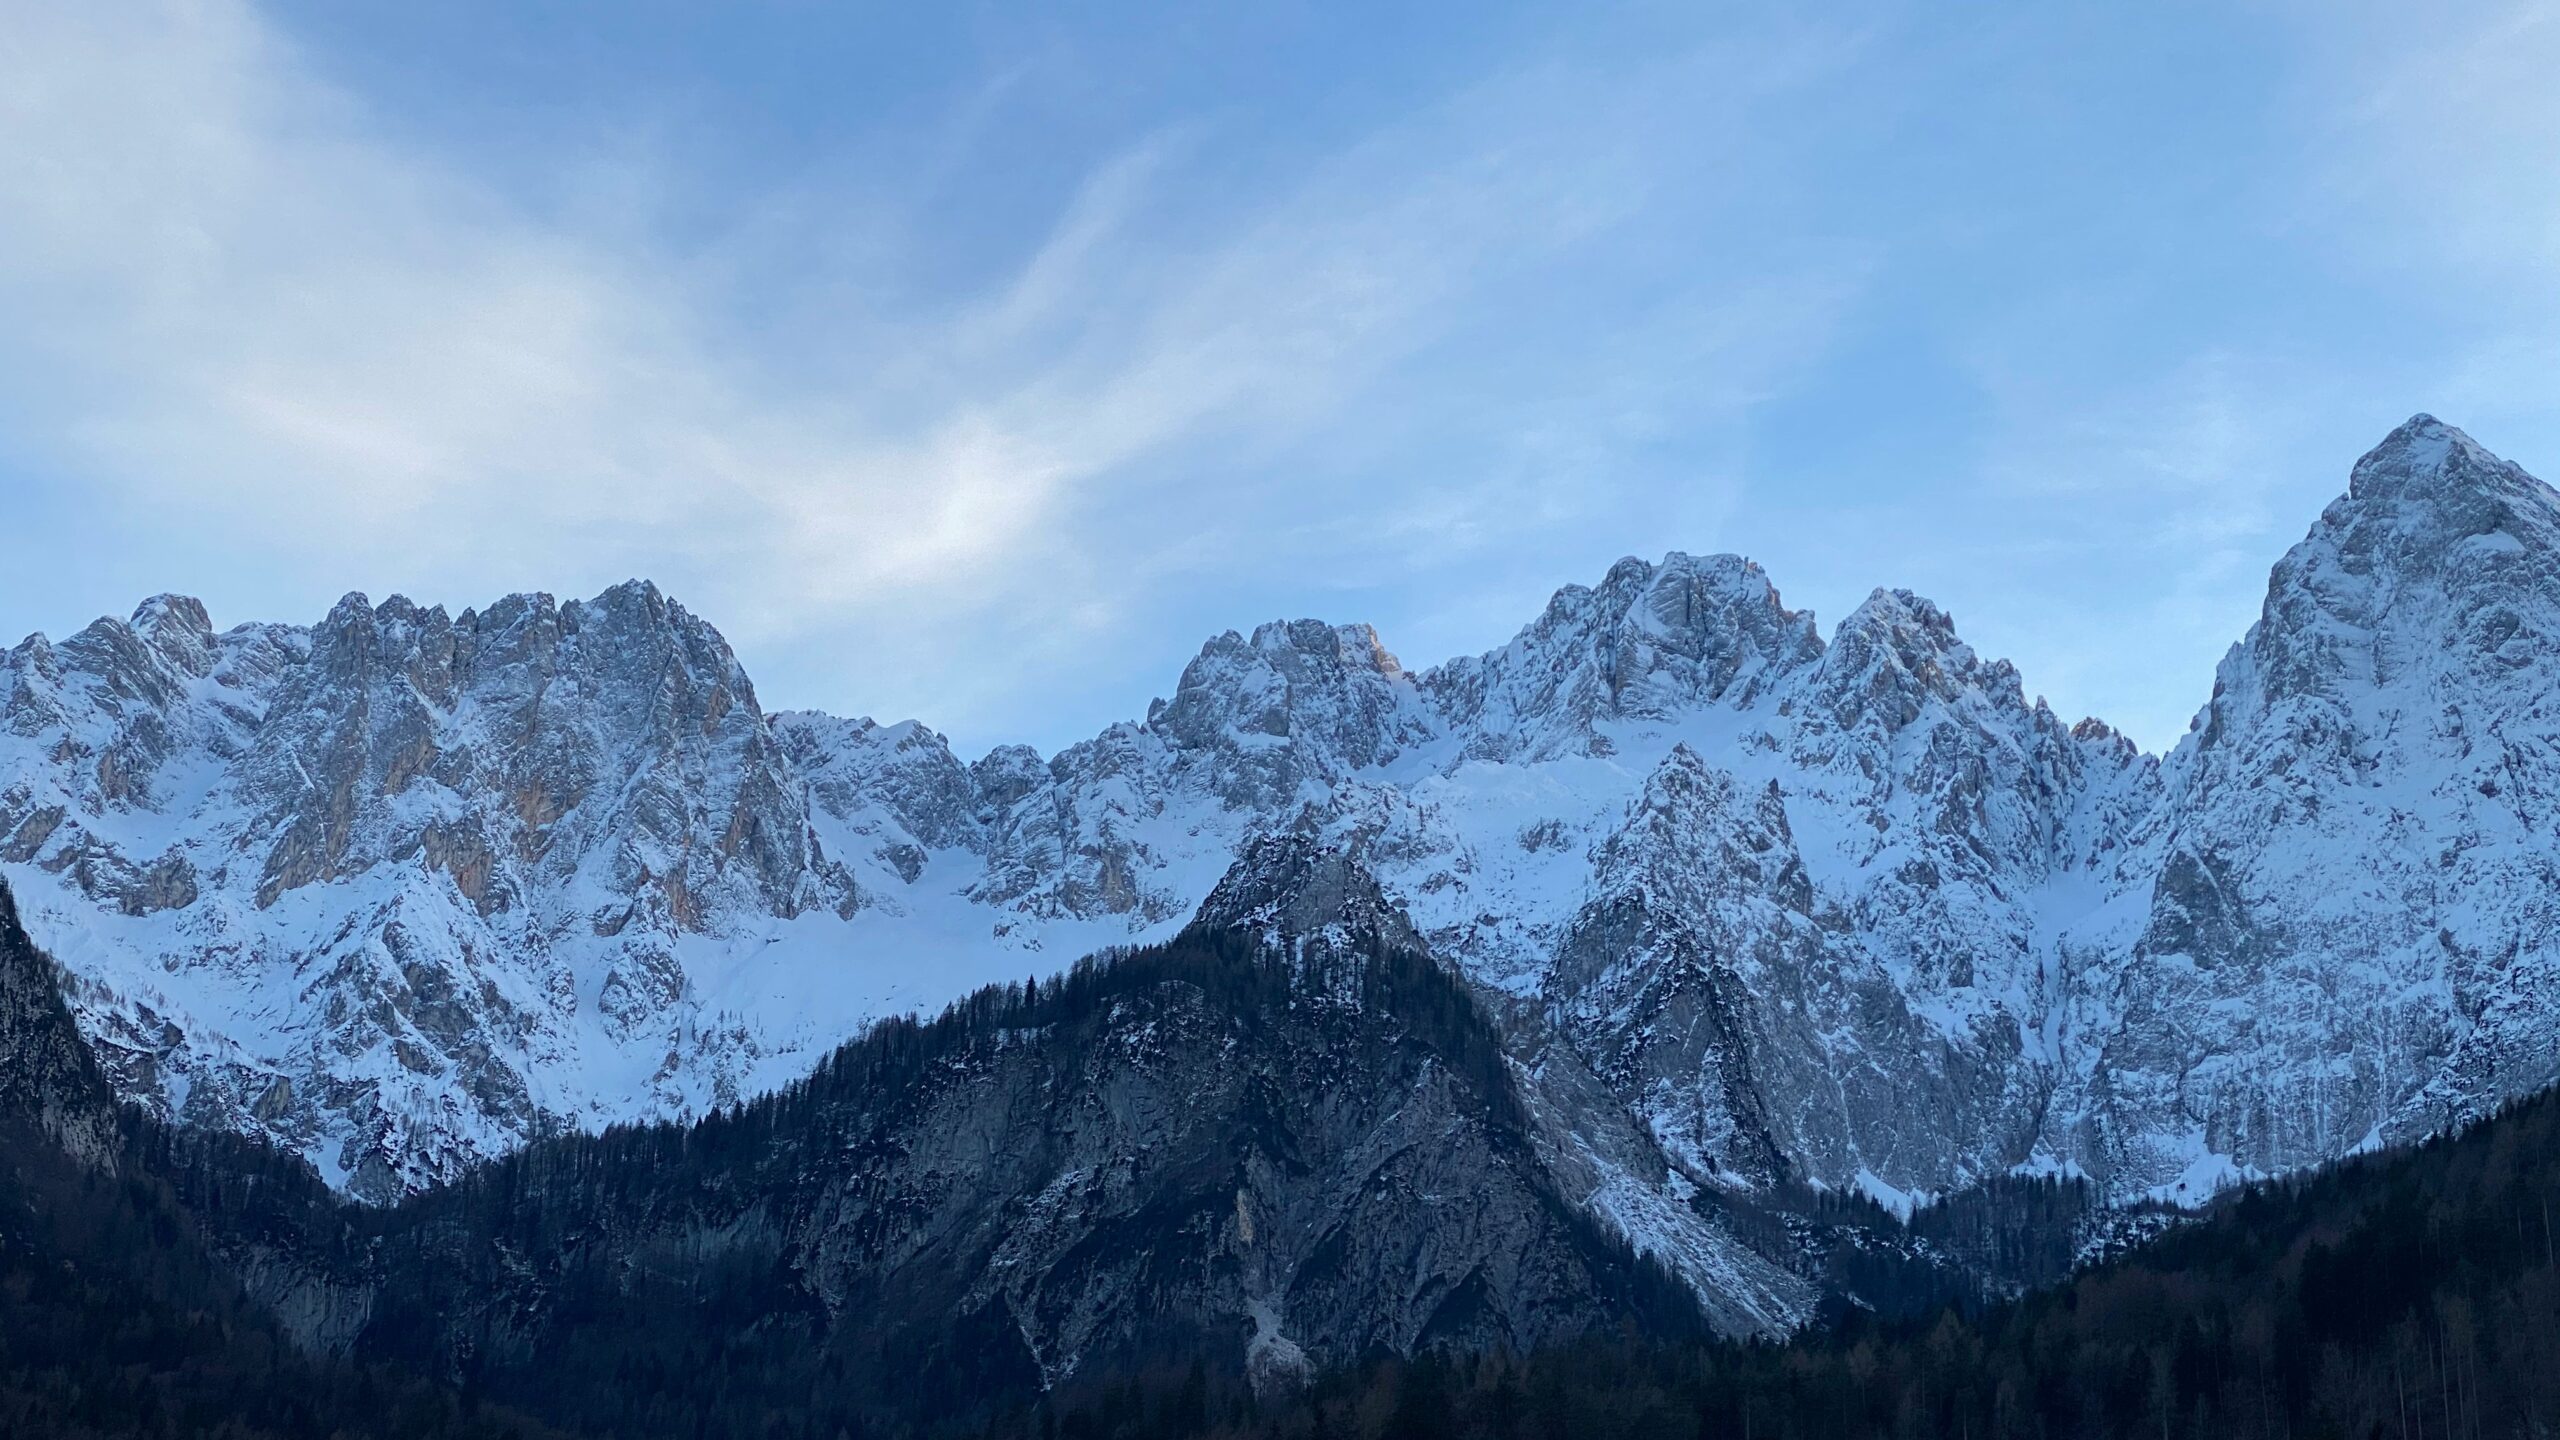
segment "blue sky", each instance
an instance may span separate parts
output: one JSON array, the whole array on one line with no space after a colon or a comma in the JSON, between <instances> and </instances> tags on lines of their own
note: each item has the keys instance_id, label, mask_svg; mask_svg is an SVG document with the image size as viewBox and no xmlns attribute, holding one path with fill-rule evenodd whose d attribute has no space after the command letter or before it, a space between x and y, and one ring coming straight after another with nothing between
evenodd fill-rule
<instances>
[{"instance_id":1,"label":"blue sky","mask_svg":"<svg viewBox=\"0 0 2560 1440\"><path fill-rule=\"evenodd\" d=\"M1284 615L1372 621L1409 665L1500 644L1563 582L1595 580L1618 555L1738 550L1830 623L1881 584L1927 593L2067 715L2101 714L2156 748L2180 734L2279 556L2385 430L2423 408L2542 474L2560 473L2560 7L2544 4L1092 5L841 6L810 3L29 3L0 18L0 631L62 633L164 588L203 595L218 620L315 618L348 589L467 606L519 588L575 595L648 574L731 636L768 704L927 719L968 750L1017 739L1052 748L1143 710L1208 634Z\"/></svg>"}]
</instances>

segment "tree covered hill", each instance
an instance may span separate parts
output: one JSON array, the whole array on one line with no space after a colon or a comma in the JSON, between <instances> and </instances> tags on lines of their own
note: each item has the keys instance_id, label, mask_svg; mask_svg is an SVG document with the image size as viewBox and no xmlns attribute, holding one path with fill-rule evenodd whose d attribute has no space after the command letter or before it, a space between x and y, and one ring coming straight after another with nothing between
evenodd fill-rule
<instances>
[{"instance_id":1,"label":"tree covered hill","mask_svg":"<svg viewBox=\"0 0 2560 1440\"><path fill-rule=\"evenodd\" d=\"M1062 1436L1074 1440L1513 1440L1517 1437L2314 1437L2462 1440L2549 1434L2560 1421L2560 1096L2530 1099L2454 1136L2237 1193L2151 1242L2010 1303L1957 1302L1892 1318L1848 1307L1789 1344L1710 1341L1678 1287L1574 1220L1522 1158L1521 1120L1481 1018L1420 957L1347 953L1285 961L1217 936L1092 964L1058 984L989 992L934 1023L886 1027L795 1089L701 1128L655 1127L543 1143L448 1190L384 1212L346 1206L295 1159L241 1138L173 1130L117 1103L71 1031L51 970L0 904L0 1431L34 1436ZM1365 1110L1296 1112L1248 1085L1206 1124L1266 1153L1175 1156L1063 1234L1058 1288L1021 1295L935 1274L955 1256L1000 1277L1006 1237L1036 1220L1011 1191L961 1204L957 1230L917 1221L951 1196L913 1183L914 1115L957 1096L1070 1094L1135 1035L1162 1044L1203 1025L1217 1055L1249 1042L1431 1106L1441 1159L1511 1187L1513 1223L1556 1228L1580 1268L1490 1286L1478 1273L1509 1231L1479 1230L1455 1282L1394 1313L1353 1303L1381 1286L1357 1245L1432 1227L1338 1216L1340 1236L1290 1261L1359 1317L1328 1362L1256 1386L1192 1301L1261 1263L1234 1231L1237 1174L1299 1167L1298 1181L1261 1177L1245 1205L1310 1203L1344 1189L1320 1162L1336 1132L1414 1140ZM1043 1374L1023 1337L1099 1287L1117 1287L1136 1323L1071 1374ZM1922 1213L1906 1233L1939 1244L2007 1244L1997 1216ZM856 1249L829 1291L791 1245L813 1234ZM1405 1197L1450 1174L1371 1170L1359 1193ZM2067 1190L2029 1187L1992 1208L2072 1210ZM774 1208L812 1173L833 1207ZM1150 1093L1114 1060L1104 1067L1124 1108ZM1189 1088L1210 1072L1175 1064L1165 1083ZM912 1276L876 1259L917 1256Z\"/></svg>"},{"instance_id":2,"label":"tree covered hill","mask_svg":"<svg viewBox=\"0 0 2560 1440\"><path fill-rule=\"evenodd\" d=\"M1896 1322L1854 1317L1785 1345L1659 1344L1637 1331L1535 1353L1385 1360L1329 1377L1288 1405L1261 1405L1204 1375L1168 1373L1086 1388L1016 1422L1016 1432L1092 1440L1228 1436L1275 1440L1529 1440L1534 1437L1964 1440L2103 1440L2475 1440L2552 1435L2560 1422L2560 1096L2547 1092L2457 1135L2232 1194L2202 1217L2073 1280L2008 1304Z\"/></svg>"}]
</instances>

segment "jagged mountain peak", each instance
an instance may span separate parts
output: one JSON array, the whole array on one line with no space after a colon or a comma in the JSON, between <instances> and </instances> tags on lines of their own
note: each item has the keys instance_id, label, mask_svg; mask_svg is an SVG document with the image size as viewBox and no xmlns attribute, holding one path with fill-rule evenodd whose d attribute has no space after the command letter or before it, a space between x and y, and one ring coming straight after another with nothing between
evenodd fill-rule
<instances>
[{"instance_id":1,"label":"jagged mountain peak","mask_svg":"<svg viewBox=\"0 0 2560 1440\"><path fill-rule=\"evenodd\" d=\"M1005 809L1051 778L1049 763L1034 747L1019 743L996 746L968 766L972 781L986 804L998 810Z\"/></svg>"},{"instance_id":2,"label":"jagged mountain peak","mask_svg":"<svg viewBox=\"0 0 2560 1440\"><path fill-rule=\"evenodd\" d=\"M1231 628L1205 641L1187 668L1216 664L1237 654L1294 654L1329 657L1351 666L1401 674L1402 666L1370 624L1358 622L1341 623L1309 617L1291 619L1270 619L1254 625L1249 632Z\"/></svg>"},{"instance_id":3,"label":"jagged mountain peak","mask_svg":"<svg viewBox=\"0 0 2560 1440\"><path fill-rule=\"evenodd\" d=\"M1409 917L1385 892L1374 875L1340 847L1330 846L1307 827L1260 835L1249 841L1195 914L1195 927L1245 931L1274 946L1303 951L1311 945L1337 951L1358 947L1422 950Z\"/></svg>"},{"instance_id":4,"label":"jagged mountain peak","mask_svg":"<svg viewBox=\"0 0 2560 1440\"><path fill-rule=\"evenodd\" d=\"M2355 463L2346 500L2368 502L2419 499L2440 500L2476 496L2549 500L2550 489L2518 466L2490 452L2467 433L2422 412L2397 427Z\"/></svg>"},{"instance_id":5,"label":"jagged mountain peak","mask_svg":"<svg viewBox=\"0 0 2560 1440\"><path fill-rule=\"evenodd\" d=\"M2063 744L2070 735L2045 704L2027 699L2018 670L2007 660L1983 660L1958 634L1952 615L1936 603L1909 590L1879 588L1838 625L1809 683L1820 719L1808 739L1813 748L1828 753L1836 748L1827 733L1870 732L1887 735L1903 732L1933 714L1957 718L1963 729L1979 734L2000 733L2004 745L2033 747Z\"/></svg>"},{"instance_id":6,"label":"jagged mountain peak","mask_svg":"<svg viewBox=\"0 0 2560 1440\"><path fill-rule=\"evenodd\" d=\"M2560 635L2560 492L2431 416L2418 415L2357 462L2349 491L2327 507L2307 535L2273 566L2260 618L2226 659L2185 748L2216 751L2268 716L2315 757L2356 765L2377 735L2396 731L2391 715L2411 705L2461 705L2469 698L2501 707L2513 686L2544 674L2551 641ZM2416 692L2448 684L2455 688L2433 702Z\"/></svg>"},{"instance_id":7,"label":"jagged mountain peak","mask_svg":"<svg viewBox=\"0 0 2560 1440\"><path fill-rule=\"evenodd\" d=\"M194 597L165 593L146 598L133 612L128 623L145 642L176 667L193 674L206 674L215 662L215 634L206 606Z\"/></svg>"},{"instance_id":8,"label":"jagged mountain peak","mask_svg":"<svg viewBox=\"0 0 2560 1440\"><path fill-rule=\"evenodd\" d=\"M656 610L674 609L679 611L683 609L652 580L645 577L630 577L607 588L597 596L594 603L607 605L630 604Z\"/></svg>"},{"instance_id":9,"label":"jagged mountain peak","mask_svg":"<svg viewBox=\"0 0 2560 1440\"><path fill-rule=\"evenodd\" d=\"M1686 740L1676 742L1647 776L1636 808L1646 813L1676 813L1680 808L1675 797L1701 796L1716 806L1735 805L1746 790L1729 771L1713 764ZM1759 787L1766 799L1774 802L1779 793L1774 780ZM1782 806L1776 811L1776 823L1783 834L1784 815Z\"/></svg>"},{"instance_id":10,"label":"jagged mountain peak","mask_svg":"<svg viewBox=\"0 0 2560 1440\"><path fill-rule=\"evenodd\" d=\"M1597 587L1574 584L1558 589L1541 616L1499 649L1409 673L1369 625L1306 620L1265 622L1248 635L1232 630L1210 640L1186 667L1173 698L1152 705L1146 727L1184 751L1287 750L1289 764L1256 763L1253 780L1274 796L1309 773L1334 775L1386 763L1440 737L1457 736L1465 757L1487 759L1604 752L1611 743L1594 729L1616 721L1664 721L1708 704L1751 705L1787 675L1813 665L1825 648L1811 613L1789 610L1758 564L1735 554L1697 556L1675 551L1656 563L1630 557L1615 563Z\"/></svg>"},{"instance_id":11,"label":"jagged mountain peak","mask_svg":"<svg viewBox=\"0 0 2560 1440\"><path fill-rule=\"evenodd\" d=\"M1963 645L1956 632L1953 616L1931 599L1901 587L1878 587L1842 622L1835 633L1835 644L1840 634L1881 633L1917 639L1917 644L1906 641L1898 648L1950 652Z\"/></svg>"},{"instance_id":12,"label":"jagged mountain peak","mask_svg":"<svg viewBox=\"0 0 2560 1440\"><path fill-rule=\"evenodd\" d=\"M669 630L705 636L726 653L727 643L717 630L645 578L630 578L616 584L587 599L566 601L559 607L564 626L573 629L601 624L632 630Z\"/></svg>"},{"instance_id":13,"label":"jagged mountain peak","mask_svg":"<svg viewBox=\"0 0 2560 1440\"><path fill-rule=\"evenodd\" d=\"M965 763L927 726L763 713L726 642L645 580L569 602L527 592L458 613L353 595L321 626L211 629L174 601L0 659L0 855L56 949L131 992L89 1004L131 1094L183 1095L206 1123L268 1129L345 1179L377 1160L381 1186L421 1184L546 1126L679 1114L779 1079L860 1020L1106 947L1170 937L1209 901L1277 924L1314 896L1373 891L1470 982L1519 1006L1570 998L1586 1060L1658 1117L1691 1115L1682 1085L1725 1097L1657 1134L1740 1165L1718 1125L1766 1132L1756 1172L1917 1194L2029 1163L2078 1166L2127 1194L2176 1180L2202 1155L2272 1169L2332 1154L2403 1107L2487 1013L2524 1036L2544 1010L2519 988L2546 946L2535 910L2560 802L2560 587L2549 491L2437 421L2397 430L2274 577L2265 617L2226 669L2205 736L2157 762L2096 721L2068 728L1923 596L1882 589L1826 635L1744 557L1666 553L1564 588L1502 647L1409 672L1368 626L1281 620L1210 639L1151 713L1048 757L1014 746ZM2274 1032L2213 1029L2265 1000L2284 1008L2288 1066L2344 1040L2274 976L2333 980L2342 955L2451 1006L2410 1005L2364 1081L2320 1090L2316 1124L2271 1075L2213 1068ZM1661 1051L1622 1048L1639 999L1685 1039ZM2274 1084L2282 1134L2248 1134L2254 1083ZM2517 1041L2472 1075L2523 1075L2540 1055ZM459 1086L472 1098L457 1116L410 1123ZM2186 1135L2182 1094L2224 1129Z\"/></svg>"},{"instance_id":14,"label":"jagged mountain peak","mask_svg":"<svg viewBox=\"0 0 2560 1440\"><path fill-rule=\"evenodd\" d=\"M1679 741L1648 774L1618 829L1604 840L1593 855L1595 892L1616 887L1698 889L1684 899L1745 889L1783 895L1799 911L1811 907L1811 893L1798 858L1782 791L1773 779L1751 784L1709 761L1688 743Z\"/></svg>"},{"instance_id":15,"label":"jagged mountain peak","mask_svg":"<svg viewBox=\"0 0 2560 1440\"><path fill-rule=\"evenodd\" d=\"M770 716L770 727L821 811L844 824L828 849L854 854L867 847L910 884L920 875L930 849L982 847L984 811L1009 805L1034 786L1031 780L1006 783L1016 772L994 754L980 761L986 780L956 758L944 736L915 720L882 725L866 717L848 721L814 711L790 711ZM876 806L902 834L884 833L886 826L865 812ZM1031 766L1044 779L1035 754Z\"/></svg>"},{"instance_id":16,"label":"jagged mountain peak","mask_svg":"<svg viewBox=\"0 0 2560 1440\"><path fill-rule=\"evenodd\" d=\"M519 593L461 613L351 592L315 627L244 626L214 637L197 604L160 598L38 656L32 646L0 663L0 729L17 744L0 758L0 860L60 879L44 898L135 922L92 947L191 962L121 976L86 999L128 1096L215 1125L267 1130L364 1195L384 1199L510 1144L603 1090L624 1107L634 1082L592 1073L604 1053L629 1045L664 1070L670 1056L731 1043L692 1024L700 998L684 954L815 912L847 915L861 903L856 879L820 847L808 796L726 641L644 581L580 602ZM657 1102L679 1113L733 1081L705 1072ZM268 1031L254 1054L238 1044L253 1025Z\"/></svg>"},{"instance_id":17,"label":"jagged mountain peak","mask_svg":"<svg viewBox=\"0 0 2560 1440\"><path fill-rule=\"evenodd\" d=\"M2560 1076L2549 1003L2560 940L2546 897L2560 880L2560 672L2559 496L2457 430L2421 414L2358 462L2350 488L2273 568L2260 618L2224 661L2197 724L2164 763L2163 795L2144 827L2146 906L2121 983L2131 999L2118 1049L2127 1097L2154 1086L2160 1107L2128 1106L2114 1164L2208 1188L2238 1175L2279 1172L2352 1147L2409 1137ZM2318 1015L2356 1016L2353 1025L2311 1022Z\"/></svg>"},{"instance_id":18,"label":"jagged mountain peak","mask_svg":"<svg viewBox=\"0 0 2560 1440\"><path fill-rule=\"evenodd\" d=\"M1676 652L1695 659L1728 638L1755 646L1761 657L1792 662L1821 647L1811 613L1787 610L1772 582L1757 562L1733 553L1698 555L1672 550L1655 564L1630 556L1617 561L1597 589L1567 586L1551 602L1546 615L1571 624L1598 620L1605 640L1638 633L1659 639Z\"/></svg>"},{"instance_id":19,"label":"jagged mountain peak","mask_svg":"<svg viewBox=\"0 0 2560 1440\"><path fill-rule=\"evenodd\" d=\"M2370 629L2388 608L2408 619L2431 618L2432 597L2442 594L2458 608L2495 596L2515 598L2560 576L2560 492L2481 446L2460 430L2421 414L2400 427L2356 463L2348 492L2326 508L2310 533L2273 568L2261 629L2277 632L2321 627L2321 616Z\"/></svg>"},{"instance_id":20,"label":"jagged mountain peak","mask_svg":"<svg viewBox=\"0 0 2560 1440\"><path fill-rule=\"evenodd\" d=\"M509 630L528 623L565 624L572 630L601 616L612 616L627 622L689 629L710 627L649 579L635 577L613 584L591 597L562 599L547 591L512 591L479 606L467 606L448 620L459 628L484 632ZM318 629L375 623L406 623L449 614L442 603L421 604L408 594L395 592L376 604L364 590L349 590L333 604ZM159 596L145 602L135 617L166 606L203 612L201 603L183 596Z\"/></svg>"},{"instance_id":21,"label":"jagged mountain peak","mask_svg":"<svg viewBox=\"0 0 2560 1440\"><path fill-rule=\"evenodd\" d=\"M1505 760L1608 754L1615 748L1606 728L1619 723L1661 721L1708 706L1750 707L1821 658L1823 645L1811 614L1788 609L1758 564L1731 554L1697 557L1674 551L1656 565L1631 557L1617 562L1597 588L1571 584L1557 591L1544 611L1502 648L1447 663L1423 674L1419 681L1453 729L1464 733L1469 758Z\"/></svg>"},{"instance_id":22,"label":"jagged mountain peak","mask_svg":"<svg viewBox=\"0 0 2560 1440\"><path fill-rule=\"evenodd\" d=\"M1320 654L1329 649L1347 664L1391 675L1403 673L1401 663L1386 647L1373 626L1360 622L1338 624L1309 618L1267 621L1255 627L1249 642L1253 649L1266 652L1289 651Z\"/></svg>"},{"instance_id":23,"label":"jagged mountain peak","mask_svg":"<svg viewBox=\"0 0 2560 1440\"><path fill-rule=\"evenodd\" d=\"M1388 762L1434 737L1436 727L1410 677L1369 626L1299 620L1261 625L1249 639L1231 630L1211 640L1185 669L1173 698L1151 705L1146 730L1197 762L1205 778L1232 806L1278 803L1306 780L1331 778Z\"/></svg>"},{"instance_id":24,"label":"jagged mountain peak","mask_svg":"<svg viewBox=\"0 0 2560 1440\"><path fill-rule=\"evenodd\" d=\"M1666 552L1659 562L1649 562L1635 555L1623 556L1609 568L1599 590L1643 591L1689 582L1727 590L1754 601L1775 590L1759 563L1737 553L1725 552L1699 554L1675 550ZM1585 587L1567 585L1559 594L1570 594Z\"/></svg>"},{"instance_id":25,"label":"jagged mountain peak","mask_svg":"<svg viewBox=\"0 0 2560 1440\"><path fill-rule=\"evenodd\" d=\"M2003 671L2013 678L2015 671L1999 660L1984 665L1958 633L1952 615L1935 602L1904 588L1877 588L1835 628L1826 657L1826 670L1839 675L1859 674L1873 667L1886 667L1906 675L1933 692L1943 693L1983 672Z\"/></svg>"}]
</instances>

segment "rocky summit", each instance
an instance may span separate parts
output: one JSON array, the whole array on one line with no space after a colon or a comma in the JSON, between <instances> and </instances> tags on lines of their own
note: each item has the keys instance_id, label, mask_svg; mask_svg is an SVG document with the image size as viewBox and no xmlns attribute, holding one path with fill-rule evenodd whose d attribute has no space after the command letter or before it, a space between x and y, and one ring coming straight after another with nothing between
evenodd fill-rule
<instances>
[{"instance_id":1,"label":"rocky summit","mask_svg":"<svg viewBox=\"0 0 2560 1440\"><path fill-rule=\"evenodd\" d=\"M1826 634L1747 559L1674 554L1565 589L1502 649L1409 672L1366 626L1294 621L1214 638L1147 714L1046 759L1018 746L966 760L926 726L767 711L719 633L644 582L579 602L520 595L460 613L350 595L318 624L215 627L197 601L163 596L56 643L37 635L0 655L0 863L103 1071L122 1096L183 1125L265 1136L359 1199L387 1204L555 1133L717 1113L796 1081L868 1024L1210 922L1304 953L1349 930L1447 969L1494 1021L1508 1077L1465 1094L1516 1096L1525 1170L1467 1155L1467 1173L1518 1174L1502 1224L1560 1227L1541 1187L1687 1278L1725 1329L1784 1329L1812 1302L1780 1240L1744 1253L1718 1208L1784 1192L1860 1192L1899 1210L2015 1176L2082 1176L2106 1202L2179 1199L2447 1128L2560 1076L2560 495L2424 415L2388 435L2271 576L2264 606L2181 743L2152 757L2097 720L2065 723L1922 596L1882 589ZM1514 1304L1579 1305L1617 1281L1595 1260L1565 1278L1500 1284L1460 1309L1486 1335L1527 1335ZM1279 1180L1203 1220L1242 1232L1265 1207L1317 1203ZM1392 1119L1353 1106L1322 1121L1347 1154ZM1318 1027L1279 1044L1294 1064L1346 1039ZM1424 1306L1358 1322L1419 1332L1440 1312ZM1166 1031L1242 1023L1169 1009ZM1398 1093L1450 1094L1408 1065ZM1224 1097L1214 1064L1179 1085Z\"/></svg>"}]
</instances>

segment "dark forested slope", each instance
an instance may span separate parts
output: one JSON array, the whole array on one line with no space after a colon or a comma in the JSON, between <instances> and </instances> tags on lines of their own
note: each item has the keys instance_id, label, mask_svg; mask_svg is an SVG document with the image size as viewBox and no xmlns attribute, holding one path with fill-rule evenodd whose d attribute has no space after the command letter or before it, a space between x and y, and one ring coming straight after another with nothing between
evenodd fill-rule
<instances>
[{"instance_id":1,"label":"dark forested slope","mask_svg":"<svg viewBox=\"0 0 2560 1440\"><path fill-rule=\"evenodd\" d=\"M1788 1346L1708 1342L1684 1292L1604 1237L1550 1189L1520 1133L1519 1101L1483 1016L1424 956L1360 945L1275 950L1220 932L1083 966L1057 984L989 992L934 1022L885 1026L791 1091L706 1123L554 1140L389 1212L344 1206L290 1156L121 1114L70 1029L49 968L0 901L0 1433L89 1435L806 1435L995 1432L1100 1437L1932 1436L2323 1436L2458 1440L2548 1434L2560 1419L2560 1098L2534 1099L2460 1135L2227 1198L2194 1223L2024 1300L1890 1321L1853 1311ZM2004 1250L2017 1273L2051 1270L2080 1203L2067 1189L2031 1187L1918 1220L1901 1234L1945 1252ZM1880 1220L1834 1228L1890 1236Z\"/></svg>"},{"instance_id":2,"label":"dark forested slope","mask_svg":"<svg viewBox=\"0 0 2560 1440\"><path fill-rule=\"evenodd\" d=\"M2544 1094L2459 1135L2230 1196L2201 1218L2065 1284L2006 1305L1897 1323L1855 1318L1787 1345L1665 1344L1634 1333L1530 1354L1386 1361L1334 1376L1288 1405L1257 1404L1203 1376L1165 1375L1066 1393L1010 1428L1091 1440L1228 1435L1290 1440L1515 1440L1519 1437L1752 1437L1757 1440L2073 1437L2180 1440L2328 1437L2381 1440L2456 1440L2551 1435L2560 1424L2560 1096Z\"/></svg>"},{"instance_id":3,"label":"dark forested slope","mask_svg":"<svg viewBox=\"0 0 2560 1440\"><path fill-rule=\"evenodd\" d=\"M573 1416L656 1432L717 1412L932 1416L1178 1355L1230 1376L1430 1348L1541 1348L1634 1318L1651 1330L1697 1330L1695 1301L1555 1193L1525 1143L1498 1044L1461 989L1425 958L1391 950L1285 957L1230 933L1200 932L1174 945L1084 963L1053 985L987 992L929 1024L892 1023L844 1049L792 1090L690 1128L659 1126L543 1143L391 1212L377 1250L378 1296L356 1352L406 1357Z\"/></svg>"},{"instance_id":4,"label":"dark forested slope","mask_svg":"<svg viewBox=\"0 0 2560 1440\"><path fill-rule=\"evenodd\" d=\"M32 1437L277 1437L539 1437L550 1430L402 1367L351 1364L302 1354L268 1311L245 1294L233 1264L207 1244L205 1228L151 1161L174 1147L150 1122L124 1117L64 1011L50 962L28 943L5 885L0 887L0 1435ZM265 1159L293 1193L309 1198L318 1185L298 1163ZM261 1148L234 1140L191 1148L209 1166L218 1152L254 1159ZM244 1163L231 1169L234 1192L253 1184L260 1172ZM311 1213L290 1202L269 1213Z\"/></svg>"},{"instance_id":5,"label":"dark forested slope","mask_svg":"<svg viewBox=\"0 0 2560 1440\"><path fill-rule=\"evenodd\" d=\"M1535 1154L1497 1037L1461 985L1427 957L1361 937L1290 949L1206 927L1172 945L1091 960L1051 983L989 990L929 1023L892 1022L840 1050L804 1083L692 1127L656 1126L550 1140L388 1211L340 1203L295 1160L242 1140L118 1116L68 1025L44 960L11 928L24 1011L12 1087L36 1211L67 1223L124 1215L95 1197L118 1185L185 1274L135 1276L136 1294L219 1298L257 1320L256 1341L405 1371L575 1427L622 1433L849 1433L983 1419L1071 1377L1196 1356L1217 1375L1276 1384L1377 1353L1545 1347L1628 1320L1672 1334L1703 1328L1695 1298L1568 1202ZM54 1226L26 1228L28 1255L85 1257L153 1247Z\"/></svg>"}]
</instances>

